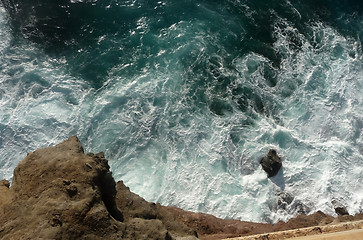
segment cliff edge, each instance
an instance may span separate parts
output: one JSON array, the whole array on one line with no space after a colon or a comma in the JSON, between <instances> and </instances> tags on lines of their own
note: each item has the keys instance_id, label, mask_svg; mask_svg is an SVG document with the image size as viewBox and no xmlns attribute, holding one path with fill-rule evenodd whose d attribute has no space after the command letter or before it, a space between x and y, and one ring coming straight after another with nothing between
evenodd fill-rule
<instances>
[{"instance_id":1,"label":"cliff edge","mask_svg":"<svg viewBox=\"0 0 363 240\"><path fill-rule=\"evenodd\" d=\"M131 192L121 181L116 183L113 178L107 161L102 153L95 154L91 153L85 154L78 138L74 136L56 146L36 150L28 155L16 168L11 186L7 180L0 181L0 239L160 239L164 240L175 239L218 239L251 235L348 221L363 219L363 214L352 216L347 215L334 218L319 212L309 216L301 215L287 222L280 222L273 225L269 224L245 222L236 220L228 220L220 219L208 214L190 212L174 207L167 207L148 202L139 196Z\"/></svg>"},{"instance_id":2,"label":"cliff edge","mask_svg":"<svg viewBox=\"0 0 363 240\"><path fill-rule=\"evenodd\" d=\"M84 154L82 146L77 137L73 137L55 146L37 150L29 154L15 169L13 181L10 188L7 181L0 181L0 239L145 239L195 239L195 233L190 229L182 224L175 224L164 216L159 219L155 216L141 213L148 210L138 209L141 214L135 215L125 209L120 209L118 206L132 208L127 201L131 192L125 190L120 203L116 205L116 184L111 174L107 161L102 153L94 154ZM124 184L120 183L117 188L122 188ZM154 207L151 203L150 208Z\"/></svg>"}]
</instances>

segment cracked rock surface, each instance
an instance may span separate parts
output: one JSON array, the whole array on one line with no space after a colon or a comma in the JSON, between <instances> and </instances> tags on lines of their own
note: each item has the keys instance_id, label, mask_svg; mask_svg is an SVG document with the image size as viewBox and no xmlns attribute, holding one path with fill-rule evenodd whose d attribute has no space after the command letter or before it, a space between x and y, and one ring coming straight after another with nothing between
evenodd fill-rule
<instances>
[{"instance_id":1,"label":"cracked rock surface","mask_svg":"<svg viewBox=\"0 0 363 240\"><path fill-rule=\"evenodd\" d=\"M124 218L123 211L128 212L117 207L116 202L116 184L109 170L108 162L104 157L103 153L93 154L84 154L82 146L77 137L73 137L55 146L37 150L29 154L17 167L14 171L13 181L10 188L7 180L0 181L0 239L164 239L195 239L194 232L181 224L175 225L169 223L165 224L161 219L140 216ZM125 196L132 193L128 191Z\"/></svg>"}]
</instances>

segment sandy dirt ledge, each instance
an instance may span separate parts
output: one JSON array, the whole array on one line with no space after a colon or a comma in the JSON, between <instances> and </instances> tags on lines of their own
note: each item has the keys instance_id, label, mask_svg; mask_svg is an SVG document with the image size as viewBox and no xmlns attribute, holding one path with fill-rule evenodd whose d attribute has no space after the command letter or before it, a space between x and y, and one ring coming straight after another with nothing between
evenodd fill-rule
<instances>
[{"instance_id":1,"label":"sandy dirt ledge","mask_svg":"<svg viewBox=\"0 0 363 240\"><path fill-rule=\"evenodd\" d=\"M355 239L363 240L363 219L358 221L348 222L338 224L334 224L323 226L317 226L305 228L290 230L261 234L254 235L243 237L232 238L228 238L228 240L269 240L292 239L297 240L330 239L335 240L342 239L352 240Z\"/></svg>"},{"instance_id":2,"label":"sandy dirt ledge","mask_svg":"<svg viewBox=\"0 0 363 240\"><path fill-rule=\"evenodd\" d=\"M108 161L104 157L103 153L84 153L83 148L77 137L74 136L55 146L36 150L28 154L24 160L20 162L14 171L14 175L11 187L8 180L0 180L0 239L136 239L156 239L165 240L178 239L182 240L203 239L209 240L230 238L241 239L284 239L309 235L335 232L352 229L363 229L363 213L355 216L346 215L335 218L319 211L309 216L301 215L286 222L279 222L273 225L269 224L220 219L208 214L190 212L171 206L161 206L160 204L148 202L136 194L132 193L121 181L115 182L109 169ZM355 235L363 232L355 231ZM247 236L249 238L235 238Z\"/></svg>"}]
</instances>

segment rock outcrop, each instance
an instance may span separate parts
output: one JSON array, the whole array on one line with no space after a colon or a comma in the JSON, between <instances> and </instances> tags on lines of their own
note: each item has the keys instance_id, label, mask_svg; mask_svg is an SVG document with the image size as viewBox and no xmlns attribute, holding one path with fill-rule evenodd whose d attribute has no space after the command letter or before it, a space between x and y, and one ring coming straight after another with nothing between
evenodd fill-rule
<instances>
[{"instance_id":1,"label":"rock outcrop","mask_svg":"<svg viewBox=\"0 0 363 240\"><path fill-rule=\"evenodd\" d=\"M245 222L236 220L228 220L220 219L208 214L190 212L174 207L167 207L148 202L139 196L131 192L122 182L115 183L103 153L93 154L84 154L82 146L76 137L72 137L62 143L52 147L37 150L29 154L17 167L14 171L14 177L11 186L7 180L0 181L0 239L160 239L164 240L175 239L191 240L197 238L210 240L264 233L348 221L363 219L363 214L354 216L347 215L334 218L319 212L309 216L301 215L287 222L280 222L273 225L269 224Z\"/></svg>"},{"instance_id":2,"label":"rock outcrop","mask_svg":"<svg viewBox=\"0 0 363 240\"><path fill-rule=\"evenodd\" d=\"M7 181L0 181L0 239L144 239L173 239L185 237L189 239L195 238L194 232L186 227L176 227L171 218L166 223L154 216L131 214L123 209L118 208L116 201L116 184L112 176L107 162L102 153L84 155L82 146L76 137L72 137L66 141L56 146L37 150L29 154L15 169L13 181L10 188ZM132 195L129 191L122 196L128 199L127 194Z\"/></svg>"},{"instance_id":3,"label":"rock outcrop","mask_svg":"<svg viewBox=\"0 0 363 240\"><path fill-rule=\"evenodd\" d=\"M275 150L271 149L270 149L267 155L261 159L260 164L261 164L263 169L268 175L268 177L272 177L276 175L282 166L282 163L280 158L277 154Z\"/></svg>"},{"instance_id":4,"label":"rock outcrop","mask_svg":"<svg viewBox=\"0 0 363 240\"><path fill-rule=\"evenodd\" d=\"M4 205L6 203L10 200L9 193L9 189L10 185L9 181L5 180L1 180L0 183L0 206Z\"/></svg>"},{"instance_id":5,"label":"rock outcrop","mask_svg":"<svg viewBox=\"0 0 363 240\"><path fill-rule=\"evenodd\" d=\"M170 212L174 214L178 222L180 222L197 231L200 239L211 240L217 240L221 239L269 233L274 232L318 226L329 226L333 224L362 220L363 218L363 214L358 214L354 216L347 215L335 218L331 216L327 215L320 211L310 215L305 215L303 214L291 219L287 222L281 221L275 224L257 223L227 219L220 219L208 214L185 211L181 209L173 207L165 207ZM276 239L285 239L283 238L273 238ZM269 238L260 238L264 240Z\"/></svg>"}]
</instances>

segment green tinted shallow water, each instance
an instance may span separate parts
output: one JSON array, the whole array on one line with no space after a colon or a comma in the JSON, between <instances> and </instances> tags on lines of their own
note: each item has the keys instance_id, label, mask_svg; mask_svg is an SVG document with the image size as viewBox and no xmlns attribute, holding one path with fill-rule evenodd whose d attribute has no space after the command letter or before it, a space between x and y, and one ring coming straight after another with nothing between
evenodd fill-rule
<instances>
[{"instance_id":1,"label":"green tinted shallow water","mask_svg":"<svg viewBox=\"0 0 363 240\"><path fill-rule=\"evenodd\" d=\"M361 175L363 170L362 63L362 4L357 1L260 1L96 1L92 3L55 3L51 6L40 1L23 4L21 10L10 18L2 9L0 13L0 70L0 178L10 178L14 168L27 152L59 142L71 135L78 135L85 148L93 152L104 151L110 162L114 177L118 180L122 179L134 191L149 200L224 217L263 222L286 220L303 210L307 213L320 210L330 214L334 212L331 200L336 199L346 204L350 213L362 212ZM271 148L275 148L283 158L283 170L276 178L267 179L259 164L259 159ZM296 197L285 209L278 206L278 194L286 192Z\"/></svg>"}]
</instances>

